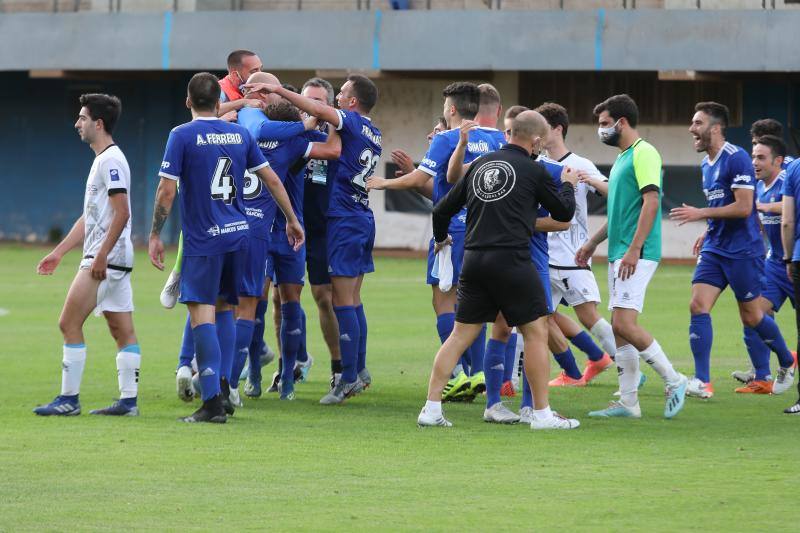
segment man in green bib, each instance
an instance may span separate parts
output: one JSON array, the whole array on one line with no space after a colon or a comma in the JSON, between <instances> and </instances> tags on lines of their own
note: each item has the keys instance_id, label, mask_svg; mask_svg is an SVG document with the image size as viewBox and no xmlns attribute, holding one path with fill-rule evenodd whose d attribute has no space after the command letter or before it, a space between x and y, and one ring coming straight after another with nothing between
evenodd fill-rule
<instances>
[{"instance_id":1,"label":"man in green bib","mask_svg":"<svg viewBox=\"0 0 800 533\"><path fill-rule=\"evenodd\" d=\"M608 221L576 254L576 265L587 265L598 244L608 239L608 261L609 308L612 312L612 326L617 347L616 359L619 375L620 399L611 403L608 408L588 413L594 417L618 417L641 418L641 411L638 400L638 388L641 377L639 366L640 355L664 380L667 387L667 398L664 413L665 418L673 418L683 407L688 379L675 371L661 347L651 334L638 324L638 316L642 312L646 290L661 258L661 180L662 162L658 151L638 135L636 128L639 114L637 105L631 97L625 94L612 96L595 107L594 114L598 119L598 135L601 142L621 150L609 174Z\"/></svg>"}]
</instances>

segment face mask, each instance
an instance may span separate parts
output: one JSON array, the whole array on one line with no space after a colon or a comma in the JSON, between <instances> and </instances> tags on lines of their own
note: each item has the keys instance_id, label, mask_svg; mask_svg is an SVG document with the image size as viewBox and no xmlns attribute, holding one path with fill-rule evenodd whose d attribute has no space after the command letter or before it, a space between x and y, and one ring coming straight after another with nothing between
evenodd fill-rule
<instances>
[{"instance_id":1,"label":"face mask","mask_svg":"<svg viewBox=\"0 0 800 533\"><path fill-rule=\"evenodd\" d=\"M246 84L245 80L243 80L241 76L237 71L236 74L240 81L240 83L237 87L240 93L241 94L245 94L243 93L244 89L244 85Z\"/></svg>"},{"instance_id":2,"label":"face mask","mask_svg":"<svg viewBox=\"0 0 800 533\"><path fill-rule=\"evenodd\" d=\"M613 146L617 146L620 136L620 132L616 130L616 127L619 122L619 120L611 126L606 128L599 127L597 131L599 140L603 143L607 145Z\"/></svg>"}]
</instances>

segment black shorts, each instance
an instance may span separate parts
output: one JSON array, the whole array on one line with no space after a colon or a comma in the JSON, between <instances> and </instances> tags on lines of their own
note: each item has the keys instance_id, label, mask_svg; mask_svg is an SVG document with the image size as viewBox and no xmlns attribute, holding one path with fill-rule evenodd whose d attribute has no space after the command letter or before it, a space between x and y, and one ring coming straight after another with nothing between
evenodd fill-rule
<instances>
[{"instance_id":1,"label":"black shorts","mask_svg":"<svg viewBox=\"0 0 800 533\"><path fill-rule=\"evenodd\" d=\"M456 321L469 324L493 322L501 311L509 326L516 326L528 323L548 314L548 305L546 295L528 249L520 250L466 250L458 285L456 317Z\"/></svg>"}]
</instances>

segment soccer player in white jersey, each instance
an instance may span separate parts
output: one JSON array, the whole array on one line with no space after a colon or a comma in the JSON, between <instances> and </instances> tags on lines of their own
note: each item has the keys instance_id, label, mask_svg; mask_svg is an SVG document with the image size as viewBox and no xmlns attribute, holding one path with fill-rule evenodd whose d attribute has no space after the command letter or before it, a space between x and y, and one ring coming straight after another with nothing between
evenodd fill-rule
<instances>
[{"instance_id":1,"label":"soccer player in white jersey","mask_svg":"<svg viewBox=\"0 0 800 533\"><path fill-rule=\"evenodd\" d=\"M598 304L601 300L598 286L590 266L582 267L575 265L575 253L589 238L587 196L590 192L606 195L608 190L607 178L603 176L592 162L570 151L565 142L569 124L569 118L566 108L556 103L547 102L535 109L548 121L551 128L545 147L550 158L566 166L578 170L582 180L575 189L576 209L568 230L548 233L550 283L554 310L562 301L574 309L581 324L594 335L603 347L602 352L587 334L572 320L563 314L555 312L553 316L560 329L576 346L587 354L589 359L583 373L583 383L588 383L613 364L612 356L617 352L612 327L598 312Z\"/></svg>"},{"instance_id":2,"label":"soccer player in white jersey","mask_svg":"<svg viewBox=\"0 0 800 533\"><path fill-rule=\"evenodd\" d=\"M82 327L91 312L104 315L118 348L117 363L120 399L109 407L91 411L92 415L135 416L139 414L137 406L138 382L141 356L132 321L133 302L130 275L133 264L133 250L130 234L130 206L128 192L130 184L130 170L124 154L113 142L112 133L121 113L121 102L117 97L104 94L84 94L79 99L81 107L75 127L82 141L88 144L96 154L85 187L84 210L66 237L38 264L37 273L51 276L67 252L83 243L83 259L68 292L59 321L64 341L63 352L61 393L49 404L35 408L34 413L45 416L67 416L80 414L79 391L87 353Z\"/></svg>"}]
</instances>

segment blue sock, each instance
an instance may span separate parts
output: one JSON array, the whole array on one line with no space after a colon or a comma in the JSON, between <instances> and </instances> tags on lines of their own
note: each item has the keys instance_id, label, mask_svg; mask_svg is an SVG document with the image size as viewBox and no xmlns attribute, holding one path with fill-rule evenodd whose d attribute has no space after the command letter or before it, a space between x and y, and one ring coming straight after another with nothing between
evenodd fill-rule
<instances>
[{"instance_id":1,"label":"blue sock","mask_svg":"<svg viewBox=\"0 0 800 533\"><path fill-rule=\"evenodd\" d=\"M357 364L359 343L360 341L359 336L360 330L355 310L353 306L342 306L333 308L339 324L339 341L342 364L342 380L346 383L354 383L357 379Z\"/></svg>"},{"instance_id":2,"label":"blue sock","mask_svg":"<svg viewBox=\"0 0 800 533\"><path fill-rule=\"evenodd\" d=\"M761 322L753 328L772 351L776 352L781 368L790 368L794 363L794 359L788 348L779 328L773 318L769 314L764 314Z\"/></svg>"},{"instance_id":3,"label":"blue sock","mask_svg":"<svg viewBox=\"0 0 800 533\"><path fill-rule=\"evenodd\" d=\"M516 352L517 334L512 334L506 345L504 357L504 362L503 381L504 383L511 380L513 375Z\"/></svg>"},{"instance_id":4,"label":"blue sock","mask_svg":"<svg viewBox=\"0 0 800 533\"><path fill-rule=\"evenodd\" d=\"M294 369L297 359L297 355L301 345L302 327L301 306L299 302L289 302L281 304L281 331L280 329L282 367L281 376L282 395L294 390Z\"/></svg>"},{"instance_id":5,"label":"blue sock","mask_svg":"<svg viewBox=\"0 0 800 533\"><path fill-rule=\"evenodd\" d=\"M486 325L484 324L478 336L468 350L470 358L470 376L471 376L484 371L484 361L486 350Z\"/></svg>"},{"instance_id":6,"label":"blue sock","mask_svg":"<svg viewBox=\"0 0 800 533\"><path fill-rule=\"evenodd\" d=\"M533 408L533 398L532 391L526 377L524 370L521 377L523 382L523 390L522 399L521 403L520 408L529 407Z\"/></svg>"},{"instance_id":7,"label":"blue sock","mask_svg":"<svg viewBox=\"0 0 800 533\"><path fill-rule=\"evenodd\" d=\"M220 394L220 373L221 355L217 332L217 328L215 324L202 324L192 329L195 345L195 350L202 391L202 400L206 401Z\"/></svg>"},{"instance_id":8,"label":"blue sock","mask_svg":"<svg viewBox=\"0 0 800 533\"><path fill-rule=\"evenodd\" d=\"M360 372L366 368L367 344L367 338L368 330L367 321L364 310L363 303L355 308L355 312L359 328L359 340L357 362L357 372Z\"/></svg>"},{"instance_id":9,"label":"blue sock","mask_svg":"<svg viewBox=\"0 0 800 533\"><path fill-rule=\"evenodd\" d=\"M689 340L695 363L695 376L704 383L710 382L710 356L713 338L713 332L711 316L706 313L691 316L689 332Z\"/></svg>"},{"instance_id":10,"label":"blue sock","mask_svg":"<svg viewBox=\"0 0 800 533\"><path fill-rule=\"evenodd\" d=\"M185 366L191 367L191 362L194 357L195 352L194 339L193 337L191 323L189 314L187 312L187 316L183 334L181 347L179 357L179 362L178 367Z\"/></svg>"},{"instance_id":11,"label":"blue sock","mask_svg":"<svg viewBox=\"0 0 800 533\"><path fill-rule=\"evenodd\" d=\"M301 345L298 351L297 361L304 363L308 361L308 356L306 344L306 336L307 332L306 325L306 315L304 311L301 306Z\"/></svg>"},{"instance_id":12,"label":"blue sock","mask_svg":"<svg viewBox=\"0 0 800 533\"><path fill-rule=\"evenodd\" d=\"M442 345L450 335L454 327L455 315L454 313L445 313L437 316L437 331L440 338Z\"/></svg>"},{"instance_id":13,"label":"blue sock","mask_svg":"<svg viewBox=\"0 0 800 533\"><path fill-rule=\"evenodd\" d=\"M264 347L265 317L268 305L268 302L264 300L259 300L256 309L255 318L251 343L249 347L249 373L251 377L260 378L261 374L261 368L260 355Z\"/></svg>"},{"instance_id":14,"label":"blue sock","mask_svg":"<svg viewBox=\"0 0 800 533\"><path fill-rule=\"evenodd\" d=\"M585 331L580 331L579 334L569 339L576 347L587 355L590 361L597 361L601 360L604 354L601 348L599 348L589 334Z\"/></svg>"},{"instance_id":15,"label":"blue sock","mask_svg":"<svg viewBox=\"0 0 800 533\"><path fill-rule=\"evenodd\" d=\"M239 318L236 322L236 337L235 354L230 379L230 386L237 389L239 382L239 378L247 360L248 360L249 348L252 341L254 325L254 321Z\"/></svg>"},{"instance_id":16,"label":"blue sock","mask_svg":"<svg viewBox=\"0 0 800 533\"><path fill-rule=\"evenodd\" d=\"M567 376L574 379L582 379L582 374L576 363L572 350L568 348L564 353L553 354L555 359Z\"/></svg>"},{"instance_id":17,"label":"blue sock","mask_svg":"<svg viewBox=\"0 0 800 533\"><path fill-rule=\"evenodd\" d=\"M501 401L501 391L503 380L504 363L506 347L506 343L493 339L489 339L485 355L485 362L486 400L486 407L488 408Z\"/></svg>"},{"instance_id":18,"label":"blue sock","mask_svg":"<svg viewBox=\"0 0 800 533\"><path fill-rule=\"evenodd\" d=\"M765 381L770 374L770 349L758 335L754 329L748 327L744 327L744 341L755 372L755 379L759 381Z\"/></svg>"},{"instance_id":19,"label":"blue sock","mask_svg":"<svg viewBox=\"0 0 800 533\"><path fill-rule=\"evenodd\" d=\"M235 350L236 338L236 328L232 309L228 311L216 312L216 327L221 355L220 373L220 377L225 379L230 383L230 378L232 370Z\"/></svg>"}]
</instances>

